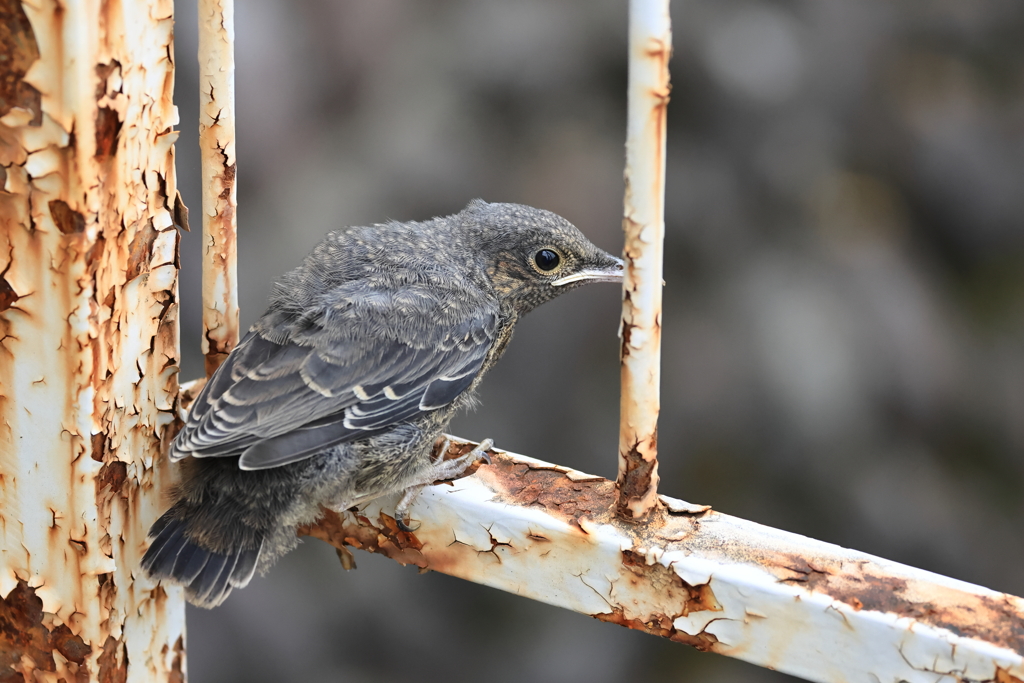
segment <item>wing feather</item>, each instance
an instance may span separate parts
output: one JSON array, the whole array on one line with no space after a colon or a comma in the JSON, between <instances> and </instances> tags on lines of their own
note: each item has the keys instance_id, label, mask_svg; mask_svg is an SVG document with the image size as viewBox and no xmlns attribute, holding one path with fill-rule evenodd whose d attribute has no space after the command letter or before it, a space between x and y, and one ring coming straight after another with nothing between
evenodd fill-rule
<instances>
[{"instance_id":1,"label":"wing feather","mask_svg":"<svg viewBox=\"0 0 1024 683\"><path fill-rule=\"evenodd\" d=\"M332 446L358 439L450 404L473 383L484 364L498 327L497 307L480 292L439 292L436 280L421 282L412 277L393 292L384 288L367 292L365 283L345 282L318 308L290 314L276 309L266 314L242 340L196 398L185 426L172 445L171 458L240 456L239 466L245 470L275 467L300 460Z\"/></svg>"}]
</instances>

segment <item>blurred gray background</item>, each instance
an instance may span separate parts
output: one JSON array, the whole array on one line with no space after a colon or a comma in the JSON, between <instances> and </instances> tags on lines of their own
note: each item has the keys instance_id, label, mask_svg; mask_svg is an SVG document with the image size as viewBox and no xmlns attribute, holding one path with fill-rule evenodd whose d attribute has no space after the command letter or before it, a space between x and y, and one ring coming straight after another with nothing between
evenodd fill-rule
<instances>
[{"instance_id":1,"label":"blurred gray background","mask_svg":"<svg viewBox=\"0 0 1024 683\"><path fill-rule=\"evenodd\" d=\"M669 132L661 457L662 491L726 512L1024 596L1024 102L1024 12L1019 0L790 0L786 1L676 0ZM262 313L274 277L293 267L325 232L341 226L454 213L472 198L533 204L565 215L603 248L619 252L625 110L626 0L245 0L236 4L240 287L243 327ZM331 547L310 540L215 611L189 610L189 669L192 683L247 681L782 681L786 676L460 581L357 552L358 570L344 573ZM511 350L483 385L483 408L456 421L454 433L605 476L615 474L618 380L616 331L620 293L614 286L594 286L548 304L521 322ZM183 379L201 374L195 6L177 2L177 100L182 116L177 177L197 231L185 236L182 249Z\"/></svg>"}]
</instances>

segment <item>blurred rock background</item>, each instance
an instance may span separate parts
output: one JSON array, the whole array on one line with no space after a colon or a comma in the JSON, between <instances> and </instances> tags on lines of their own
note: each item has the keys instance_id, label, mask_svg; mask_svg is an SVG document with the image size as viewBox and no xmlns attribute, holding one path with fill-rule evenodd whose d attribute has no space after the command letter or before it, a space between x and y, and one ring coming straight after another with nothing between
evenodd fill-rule
<instances>
[{"instance_id":1,"label":"blurred rock background","mask_svg":"<svg viewBox=\"0 0 1024 683\"><path fill-rule=\"evenodd\" d=\"M676 0L669 138L661 455L662 490L722 511L1024 596L1024 27L1018 0L815 0ZM562 213L610 252L620 249L627 32L625 0L247 0L237 3L240 300L244 327L264 309L273 278L294 266L326 231L349 224L418 219L459 211L470 198L528 203ZM189 611L189 670L192 683L247 681L782 681L785 676L446 577L358 553L359 570L344 573L330 547L310 541L216 611ZM615 476L618 289L595 285L545 306L522 322L510 351L484 384L481 410L458 420L454 433L605 476ZM177 101L181 109L178 182L199 226L195 6L177 2ZM200 234L183 241L183 378L200 375Z\"/></svg>"}]
</instances>

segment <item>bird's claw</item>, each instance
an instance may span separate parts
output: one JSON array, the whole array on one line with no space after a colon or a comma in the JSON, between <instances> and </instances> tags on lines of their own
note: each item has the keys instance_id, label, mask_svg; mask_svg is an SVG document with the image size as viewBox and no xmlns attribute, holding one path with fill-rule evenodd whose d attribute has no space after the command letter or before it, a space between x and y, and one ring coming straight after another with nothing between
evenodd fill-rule
<instances>
[{"instance_id":1,"label":"bird's claw","mask_svg":"<svg viewBox=\"0 0 1024 683\"><path fill-rule=\"evenodd\" d=\"M465 457L470 457L469 462L473 462L478 459L483 459L488 465L492 465L492 459L487 451L493 447L493 440L489 438L485 438Z\"/></svg>"},{"instance_id":2,"label":"bird's claw","mask_svg":"<svg viewBox=\"0 0 1024 683\"><path fill-rule=\"evenodd\" d=\"M396 526L403 532L408 533L412 533L419 529L421 525L418 521L411 525L405 521L409 516L398 515L396 510Z\"/></svg>"}]
</instances>

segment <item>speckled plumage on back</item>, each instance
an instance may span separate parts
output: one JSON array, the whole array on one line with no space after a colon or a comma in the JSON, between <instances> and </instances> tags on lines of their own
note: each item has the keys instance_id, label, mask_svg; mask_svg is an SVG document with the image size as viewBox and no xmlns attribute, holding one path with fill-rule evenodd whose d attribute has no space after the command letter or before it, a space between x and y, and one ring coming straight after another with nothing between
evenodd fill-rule
<instances>
[{"instance_id":1,"label":"speckled plumage on back","mask_svg":"<svg viewBox=\"0 0 1024 683\"><path fill-rule=\"evenodd\" d=\"M354 227L329 233L300 266L281 278L268 308L201 391L171 449L171 460L183 460L183 481L175 504L154 524L143 566L152 576L182 583L191 602L211 608L296 544L295 526L316 520L321 506L342 510L362 501L427 483L452 470L430 460L434 442L504 350L517 318L562 292L588 282L621 279L621 262L595 247L567 221L549 212L514 204L490 204L476 199L459 214L427 221Z\"/></svg>"}]
</instances>

